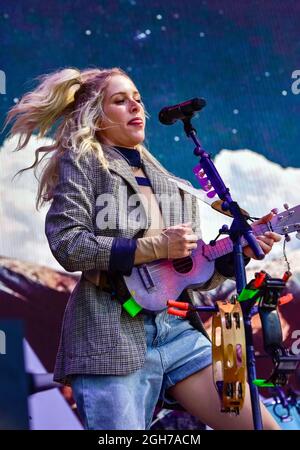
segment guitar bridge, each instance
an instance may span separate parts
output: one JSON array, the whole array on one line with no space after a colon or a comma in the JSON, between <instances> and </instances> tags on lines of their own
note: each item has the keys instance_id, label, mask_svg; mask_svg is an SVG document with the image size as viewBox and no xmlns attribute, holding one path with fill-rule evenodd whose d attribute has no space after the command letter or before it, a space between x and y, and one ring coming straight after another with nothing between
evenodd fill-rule
<instances>
[{"instance_id":1,"label":"guitar bridge","mask_svg":"<svg viewBox=\"0 0 300 450\"><path fill-rule=\"evenodd\" d=\"M138 267L138 272L145 288L148 292L155 290L155 285L152 278L150 273L146 264Z\"/></svg>"}]
</instances>

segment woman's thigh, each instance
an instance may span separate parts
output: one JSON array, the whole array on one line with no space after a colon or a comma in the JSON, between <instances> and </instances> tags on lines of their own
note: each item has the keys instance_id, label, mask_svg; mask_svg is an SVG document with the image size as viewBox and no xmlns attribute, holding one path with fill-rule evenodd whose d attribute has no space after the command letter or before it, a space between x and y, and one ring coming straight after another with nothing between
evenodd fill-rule
<instances>
[{"instance_id":1,"label":"woman's thigh","mask_svg":"<svg viewBox=\"0 0 300 450\"><path fill-rule=\"evenodd\" d=\"M254 429L252 417L251 401L249 387L247 386L244 405L238 416L220 412L220 400L213 381L212 367L210 366L197 372L181 381L169 389L168 393L172 395L188 412L197 417L204 423L215 429ZM262 404L261 405L263 424L263 429L281 429L277 423Z\"/></svg>"}]
</instances>

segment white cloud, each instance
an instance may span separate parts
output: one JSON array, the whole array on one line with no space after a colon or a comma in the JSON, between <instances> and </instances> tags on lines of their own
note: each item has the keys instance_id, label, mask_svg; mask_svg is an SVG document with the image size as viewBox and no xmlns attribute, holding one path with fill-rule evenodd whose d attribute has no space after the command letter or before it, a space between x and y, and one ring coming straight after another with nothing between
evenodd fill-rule
<instances>
[{"instance_id":1,"label":"white cloud","mask_svg":"<svg viewBox=\"0 0 300 450\"><path fill-rule=\"evenodd\" d=\"M44 145L50 145L53 141L48 138L39 139L35 136L33 136L27 146L19 152L13 152L17 144L18 137L16 135L11 139L6 139L3 144L0 150L0 222L1 226L0 247L0 255L24 260L62 270L61 266L57 263L50 251L44 231L44 225L45 217L48 207L42 208L38 213L35 208L35 202L37 187L37 182L31 169L27 171L12 180L13 176L21 169L29 166L33 163L35 156L35 150Z\"/></svg>"}]
</instances>

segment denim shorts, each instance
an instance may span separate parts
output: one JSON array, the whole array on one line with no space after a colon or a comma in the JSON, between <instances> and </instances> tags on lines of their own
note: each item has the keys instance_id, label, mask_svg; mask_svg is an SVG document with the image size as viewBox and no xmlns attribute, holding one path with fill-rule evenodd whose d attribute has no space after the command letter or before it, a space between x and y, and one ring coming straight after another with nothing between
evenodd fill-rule
<instances>
[{"instance_id":1,"label":"denim shorts","mask_svg":"<svg viewBox=\"0 0 300 450\"><path fill-rule=\"evenodd\" d=\"M113 375L74 375L71 382L77 407L86 429L109 430L144 430L150 428L155 408L158 400L168 403L177 403L166 394L167 389L194 373L205 368L212 363L211 348L211 343L203 334L191 326L187 320L169 315L165 310L159 314L145 313L144 318L147 343L146 361L143 367L131 374L119 376Z\"/></svg>"}]
</instances>

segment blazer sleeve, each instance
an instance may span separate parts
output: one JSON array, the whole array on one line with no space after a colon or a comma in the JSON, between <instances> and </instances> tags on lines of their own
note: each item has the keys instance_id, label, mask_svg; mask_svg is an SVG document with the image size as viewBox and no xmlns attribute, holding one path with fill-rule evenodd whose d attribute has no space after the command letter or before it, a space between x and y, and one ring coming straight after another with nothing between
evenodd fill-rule
<instances>
[{"instance_id":1,"label":"blazer sleeve","mask_svg":"<svg viewBox=\"0 0 300 450\"><path fill-rule=\"evenodd\" d=\"M95 158L91 155L83 156L78 160L74 151L65 151L59 162L59 173L58 182L54 190L51 206L46 216L45 231L52 254L65 270L72 272L94 269L108 270L112 246L114 241L114 237L96 236L94 231L95 201L95 189L94 184L96 163Z\"/></svg>"}]
</instances>

